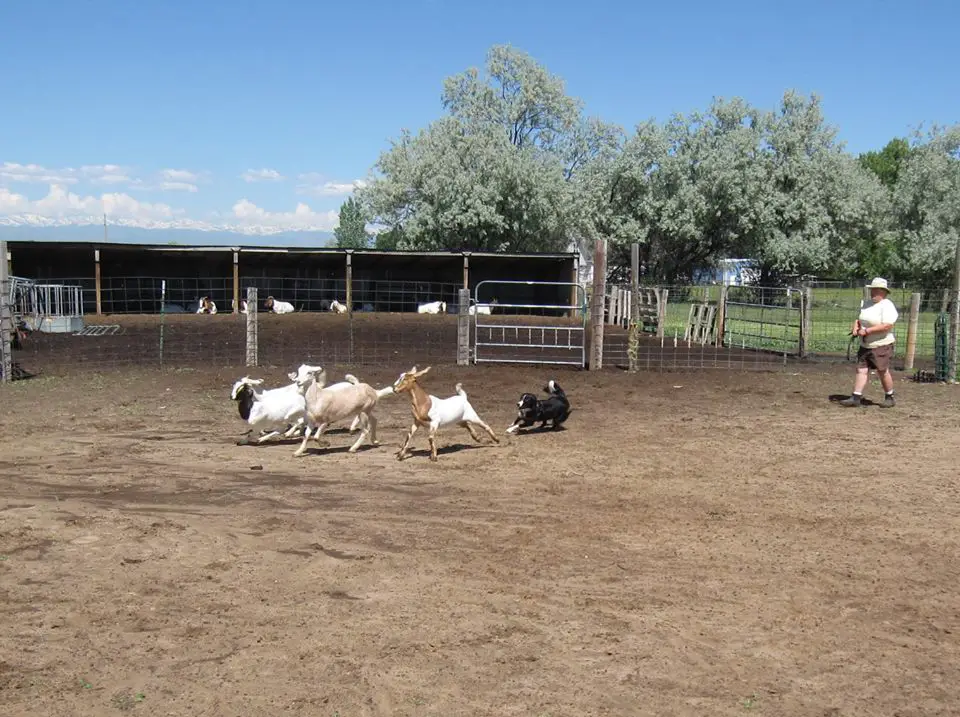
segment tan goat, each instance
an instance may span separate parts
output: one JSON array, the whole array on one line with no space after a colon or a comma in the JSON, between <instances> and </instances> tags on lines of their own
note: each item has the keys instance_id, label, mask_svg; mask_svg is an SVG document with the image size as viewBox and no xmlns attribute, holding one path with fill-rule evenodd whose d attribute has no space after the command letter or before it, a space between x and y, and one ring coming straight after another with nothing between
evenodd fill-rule
<instances>
[{"instance_id":1,"label":"tan goat","mask_svg":"<svg viewBox=\"0 0 960 717\"><path fill-rule=\"evenodd\" d=\"M393 393L392 387L376 390L368 384L360 382L352 375L346 374L346 381L331 385L314 392L308 392L306 396L305 425L303 442L294 454L298 457L305 454L308 441L312 437L319 442L319 436L328 425L350 418L359 418L361 433L348 452L356 452L364 440L369 436L372 445L379 445L376 436L377 418L372 414L380 398ZM325 384L325 374L317 383Z\"/></svg>"},{"instance_id":2,"label":"tan goat","mask_svg":"<svg viewBox=\"0 0 960 717\"><path fill-rule=\"evenodd\" d=\"M479 443L481 440L474 427L478 426L486 431L496 444L499 440L490 427L477 415L460 383L456 384L456 395L443 399L427 394L416 381L429 371L431 366L419 372L415 365L410 371L402 373L393 386L393 391L398 394L406 392L410 394L414 422L402 446L396 455L398 460L403 460L408 454L408 448L414 434L420 426L429 428L428 439L431 453L430 460L438 461L435 436L439 428L456 425L466 428L474 440Z\"/></svg>"}]
</instances>

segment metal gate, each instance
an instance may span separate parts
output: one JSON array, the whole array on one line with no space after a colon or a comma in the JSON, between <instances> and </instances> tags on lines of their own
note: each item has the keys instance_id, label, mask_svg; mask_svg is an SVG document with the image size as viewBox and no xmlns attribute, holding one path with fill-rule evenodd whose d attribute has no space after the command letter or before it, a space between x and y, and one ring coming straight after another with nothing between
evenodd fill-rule
<instances>
[{"instance_id":1,"label":"metal gate","mask_svg":"<svg viewBox=\"0 0 960 717\"><path fill-rule=\"evenodd\" d=\"M728 287L725 305L724 330L724 342L728 347L762 350L788 355L800 354L803 350L802 337L803 333L804 291L791 287L762 287L749 285Z\"/></svg>"},{"instance_id":2,"label":"metal gate","mask_svg":"<svg viewBox=\"0 0 960 717\"><path fill-rule=\"evenodd\" d=\"M580 283L529 281L485 280L476 285L470 310L474 317L474 342L473 363L488 362L574 365L582 367L586 365L586 330L588 311L585 288ZM542 287L554 287L555 297L567 297L554 303L537 303L523 298L544 293ZM496 292L497 288L509 298L501 301Z\"/></svg>"}]
</instances>

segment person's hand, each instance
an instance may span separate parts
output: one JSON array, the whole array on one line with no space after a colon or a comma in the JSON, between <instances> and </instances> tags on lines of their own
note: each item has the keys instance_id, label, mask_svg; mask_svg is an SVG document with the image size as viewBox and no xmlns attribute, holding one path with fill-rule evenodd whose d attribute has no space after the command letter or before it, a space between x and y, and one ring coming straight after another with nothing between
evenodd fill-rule
<instances>
[{"instance_id":1,"label":"person's hand","mask_svg":"<svg viewBox=\"0 0 960 717\"><path fill-rule=\"evenodd\" d=\"M867 330L862 327L858 329L858 331L857 335L863 337L867 336Z\"/></svg>"}]
</instances>

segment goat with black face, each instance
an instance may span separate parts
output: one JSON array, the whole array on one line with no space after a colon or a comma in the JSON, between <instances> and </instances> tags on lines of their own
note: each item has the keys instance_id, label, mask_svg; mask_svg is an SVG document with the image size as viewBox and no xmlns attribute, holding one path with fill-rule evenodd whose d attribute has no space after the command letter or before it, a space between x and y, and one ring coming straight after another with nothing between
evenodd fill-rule
<instances>
[{"instance_id":1,"label":"goat with black face","mask_svg":"<svg viewBox=\"0 0 960 717\"><path fill-rule=\"evenodd\" d=\"M507 433L516 433L521 428L529 427L539 422L541 429L546 427L547 422L550 421L552 430L558 430L573 410L563 390L555 380L550 380L543 389L550 397L542 400L532 393L523 393L518 402L518 414L513 424L507 429Z\"/></svg>"}]
</instances>

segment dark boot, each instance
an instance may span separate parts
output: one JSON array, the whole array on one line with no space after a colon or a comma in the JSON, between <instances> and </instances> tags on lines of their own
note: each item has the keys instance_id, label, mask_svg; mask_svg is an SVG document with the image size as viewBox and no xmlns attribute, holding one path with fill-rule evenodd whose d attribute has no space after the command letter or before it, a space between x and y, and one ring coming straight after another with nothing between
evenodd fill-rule
<instances>
[{"instance_id":1,"label":"dark boot","mask_svg":"<svg viewBox=\"0 0 960 717\"><path fill-rule=\"evenodd\" d=\"M840 406L850 407L854 407L863 405L861 401L862 397L853 393L851 396L839 402Z\"/></svg>"},{"instance_id":2,"label":"dark boot","mask_svg":"<svg viewBox=\"0 0 960 717\"><path fill-rule=\"evenodd\" d=\"M886 394L883 402L880 407L887 408L893 408L896 404L893 394Z\"/></svg>"}]
</instances>

